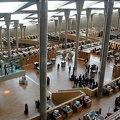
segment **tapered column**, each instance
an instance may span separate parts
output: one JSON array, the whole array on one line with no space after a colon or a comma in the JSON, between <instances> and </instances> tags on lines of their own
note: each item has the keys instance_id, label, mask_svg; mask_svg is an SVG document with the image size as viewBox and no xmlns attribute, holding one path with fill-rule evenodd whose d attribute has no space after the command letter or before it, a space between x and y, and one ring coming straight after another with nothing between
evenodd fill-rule
<instances>
[{"instance_id":1,"label":"tapered column","mask_svg":"<svg viewBox=\"0 0 120 120\"><path fill-rule=\"evenodd\" d=\"M68 25L68 20L70 12L71 11L67 9L64 11L66 24L65 27L65 48L67 48L67 37Z\"/></svg>"},{"instance_id":2,"label":"tapered column","mask_svg":"<svg viewBox=\"0 0 120 120\"><path fill-rule=\"evenodd\" d=\"M23 29L23 24L19 24L21 33L21 40L23 37L22 31Z\"/></svg>"},{"instance_id":3,"label":"tapered column","mask_svg":"<svg viewBox=\"0 0 120 120\"><path fill-rule=\"evenodd\" d=\"M119 28L120 20L120 9L118 9L118 22L117 29L119 32Z\"/></svg>"},{"instance_id":4,"label":"tapered column","mask_svg":"<svg viewBox=\"0 0 120 120\"><path fill-rule=\"evenodd\" d=\"M26 26L23 26L24 34L24 39L26 35L25 36L26 32Z\"/></svg>"},{"instance_id":5,"label":"tapered column","mask_svg":"<svg viewBox=\"0 0 120 120\"><path fill-rule=\"evenodd\" d=\"M37 1L36 3L37 7L37 11L38 19L38 34L40 37L40 28L39 30L40 22L40 11L41 7L40 9L41 3L42 2ZM39 40L39 42L40 42L40 41Z\"/></svg>"},{"instance_id":6,"label":"tapered column","mask_svg":"<svg viewBox=\"0 0 120 120\"><path fill-rule=\"evenodd\" d=\"M16 20L14 22L15 27L15 31L16 43L16 49L18 53L19 44L18 37L18 26L19 22L20 21Z\"/></svg>"},{"instance_id":7,"label":"tapered column","mask_svg":"<svg viewBox=\"0 0 120 120\"><path fill-rule=\"evenodd\" d=\"M0 41L1 53L2 51L2 27L0 27Z\"/></svg>"},{"instance_id":8,"label":"tapered column","mask_svg":"<svg viewBox=\"0 0 120 120\"><path fill-rule=\"evenodd\" d=\"M86 32L86 42L87 44L88 36L88 30L89 24L89 20L91 13L91 9L87 9L86 12L87 17L87 21Z\"/></svg>"},{"instance_id":9,"label":"tapered column","mask_svg":"<svg viewBox=\"0 0 120 120\"><path fill-rule=\"evenodd\" d=\"M11 15L9 14L5 14L5 16L4 17L7 29L7 35L8 49L8 57L10 60L11 56L11 49L10 36L10 25Z\"/></svg>"},{"instance_id":10,"label":"tapered column","mask_svg":"<svg viewBox=\"0 0 120 120\"><path fill-rule=\"evenodd\" d=\"M107 17L106 19L107 15L107 10L108 4L108 0L104 0L104 22L103 26L104 24L103 29L103 34L102 39L103 37L102 41L101 52L100 56L100 60L101 62L103 52L105 51L103 50L104 44L104 38L106 30L106 21Z\"/></svg>"},{"instance_id":11,"label":"tapered column","mask_svg":"<svg viewBox=\"0 0 120 120\"><path fill-rule=\"evenodd\" d=\"M74 65L74 69L77 69L78 55L78 51L79 41L79 37L80 23L80 17L83 6L84 2L84 0L79 0L81 1L76 1L77 17L76 30L76 43L75 54Z\"/></svg>"},{"instance_id":12,"label":"tapered column","mask_svg":"<svg viewBox=\"0 0 120 120\"><path fill-rule=\"evenodd\" d=\"M47 79L47 44L48 38L47 34L48 30L48 23L47 25L48 21L48 0L41 0L39 1L40 3L40 27L39 25L40 29L40 46L39 44L40 48L40 120L47 120L46 107L46 95L47 87L46 83Z\"/></svg>"},{"instance_id":13,"label":"tapered column","mask_svg":"<svg viewBox=\"0 0 120 120\"><path fill-rule=\"evenodd\" d=\"M111 26L112 16L113 10L114 0L109 0L107 9L106 20L105 30L105 34L103 40L104 38L103 42L104 41L103 51L104 51L102 55L101 64L100 76L99 81L98 90L98 94L97 92L98 97L102 97L102 90L104 81L104 77L105 73L106 63L108 51L109 42L110 36Z\"/></svg>"},{"instance_id":14,"label":"tapered column","mask_svg":"<svg viewBox=\"0 0 120 120\"><path fill-rule=\"evenodd\" d=\"M58 20L54 20L55 24L55 36L57 36L57 30Z\"/></svg>"},{"instance_id":15,"label":"tapered column","mask_svg":"<svg viewBox=\"0 0 120 120\"><path fill-rule=\"evenodd\" d=\"M58 18L59 24L59 43L61 40L61 28L62 20L63 16L59 16Z\"/></svg>"},{"instance_id":16,"label":"tapered column","mask_svg":"<svg viewBox=\"0 0 120 120\"><path fill-rule=\"evenodd\" d=\"M93 20L94 14L91 14L91 29L93 26Z\"/></svg>"},{"instance_id":17,"label":"tapered column","mask_svg":"<svg viewBox=\"0 0 120 120\"><path fill-rule=\"evenodd\" d=\"M68 30L71 31L72 22L72 18L69 18L68 21Z\"/></svg>"}]
</instances>

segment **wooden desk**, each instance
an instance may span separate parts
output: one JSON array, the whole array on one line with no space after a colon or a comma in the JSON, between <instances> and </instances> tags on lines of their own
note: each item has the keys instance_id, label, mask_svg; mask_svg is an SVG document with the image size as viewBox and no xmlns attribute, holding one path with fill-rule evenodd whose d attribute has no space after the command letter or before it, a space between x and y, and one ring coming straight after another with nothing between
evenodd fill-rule
<instances>
[{"instance_id":1,"label":"wooden desk","mask_svg":"<svg viewBox=\"0 0 120 120\"><path fill-rule=\"evenodd\" d=\"M112 88L109 92L108 96L109 94L109 96L113 94L113 90Z\"/></svg>"},{"instance_id":2,"label":"wooden desk","mask_svg":"<svg viewBox=\"0 0 120 120\"><path fill-rule=\"evenodd\" d=\"M68 118L72 117L73 113L72 108L71 110L67 112L67 118Z\"/></svg>"},{"instance_id":3,"label":"wooden desk","mask_svg":"<svg viewBox=\"0 0 120 120\"><path fill-rule=\"evenodd\" d=\"M64 113L67 117L68 118L72 117L73 113L73 111L70 107L69 109L65 106L61 108Z\"/></svg>"},{"instance_id":4,"label":"wooden desk","mask_svg":"<svg viewBox=\"0 0 120 120\"><path fill-rule=\"evenodd\" d=\"M87 103L86 101L87 107L91 107L92 101L93 100L89 100Z\"/></svg>"},{"instance_id":5,"label":"wooden desk","mask_svg":"<svg viewBox=\"0 0 120 120\"><path fill-rule=\"evenodd\" d=\"M76 109L77 113L82 111L82 105L78 106L75 106L77 110Z\"/></svg>"},{"instance_id":6,"label":"wooden desk","mask_svg":"<svg viewBox=\"0 0 120 120\"><path fill-rule=\"evenodd\" d=\"M62 120L62 116L60 115L54 118L57 120Z\"/></svg>"},{"instance_id":7,"label":"wooden desk","mask_svg":"<svg viewBox=\"0 0 120 120\"><path fill-rule=\"evenodd\" d=\"M114 92L118 92L119 90L119 86L116 86L114 90Z\"/></svg>"}]
</instances>

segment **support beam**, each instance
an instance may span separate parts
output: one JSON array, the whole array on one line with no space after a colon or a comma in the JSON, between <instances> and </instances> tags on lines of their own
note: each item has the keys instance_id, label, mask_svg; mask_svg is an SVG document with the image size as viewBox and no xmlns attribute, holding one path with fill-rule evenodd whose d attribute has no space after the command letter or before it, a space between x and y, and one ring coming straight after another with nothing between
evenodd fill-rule
<instances>
[{"instance_id":1,"label":"support beam","mask_svg":"<svg viewBox=\"0 0 120 120\"><path fill-rule=\"evenodd\" d=\"M21 33L21 40L23 37L22 31L23 29L23 24L19 24Z\"/></svg>"},{"instance_id":2,"label":"support beam","mask_svg":"<svg viewBox=\"0 0 120 120\"><path fill-rule=\"evenodd\" d=\"M80 24L80 17L82 10L84 2L84 0L79 0L81 1L76 1L77 17L75 18L77 18L76 29L76 43L75 54L74 65L74 69L77 69L78 55L78 50L79 42L79 38Z\"/></svg>"},{"instance_id":3,"label":"support beam","mask_svg":"<svg viewBox=\"0 0 120 120\"><path fill-rule=\"evenodd\" d=\"M67 37L68 25L68 20L70 12L70 11L71 10L67 9L64 11L66 24L65 27L65 48L67 48Z\"/></svg>"},{"instance_id":4,"label":"support beam","mask_svg":"<svg viewBox=\"0 0 120 120\"><path fill-rule=\"evenodd\" d=\"M18 53L19 44L18 37L18 26L19 22L20 21L16 20L14 22L15 29L15 33L16 43L16 49Z\"/></svg>"},{"instance_id":5,"label":"support beam","mask_svg":"<svg viewBox=\"0 0 120 120\"><path fill-rule=\"evenodd\" d=\"M63 16L58 16L59 26L59 44L61 40L61 28L62 20Z\"/></svg>"},{"instance_id":6,"label":"support beam","mask_svg":"<svg viewBox=\"0 0 120 120\"><path fill-rule=\"evenodd\" d=\"M1 53L2 51L2 27L0 27L0 41Z\"/></svg>"},{"instance_id":7,"label":"support beam","mask_svg":"<svg viewBox=\"0 0 120 120\"><path fill-rule=\"evenodd\" d=\"M54 20L55 24L55 36L57 36L57 30L58 20Z\"/></svg>"},{"instance_id":8,"label":"support beam","mask_svg":"<svg viewBox=\"0 0 120 120\"><path fill-rule=\"evenodd\" d=\"M25 39L26 27L27 26L23 26L24 33L24 37Z\"/></svg>"},{"instance_id":9,"label":"support beam","mask_svg":"<svg viewBox=\"0 0 120 120\"><path fill-rule=\"evenodd\" d=\"M7 29L6 28L7 32L7 36L8 48L8 58L11 59L11 49L10 36L10 25L11 15L7 13L7 15L6 13L4 17Z\"/></svg>"},{"instance_id":10,"label":"support beam","mask_svg":"<svg viewBox=\"0 0 120 120\"><path fill-rule=\"evenodd\" d=\"M110 36L111 26L112 16L113 10L114 0L109 0L107 10L106 18L105 33L103 40L104 42L103 51L104 51L102 55L101 64L100 75L98 88L98 92L97 93L98 97L102 97L102 92L104 80L105 73L106 63L108 51L109 42Z\"/></svg>"},{"instance_id":11,"label":"support beam","mask_svg":"<svg viewBox=\"0 0 120 120\"><path fill-rule=\"evenodd\" d=\"M48 0L41 0L39 1L40 7L39 5L40 9L40 22L39 26L40 30L40 45L39 43L40 49L40 104L41 102L40 107L40 120L47 120L46 105L47 101L46 100L46 95L47 87L46 83L47 79L47 44L48 38L47 34L48 30Z\"/></svg>"},{"instance_id":12,"label":"support beam","mask_svg":"<svg viewBox=\"0 0 120 120\"><path fill-rule=\"evenodd\" d=\"M91 9L87 9L86 12L87 17L87 21L86 32L86 42L87 44L88 36L88 32L89 24L89 20L91 13Z\"/></svg>"},{"instance_id":13,"label":"support beam","mask_svg":"<svg viewBox=\"0 0 120 120\"><path fill-rule=\"evenodd\" d=\"M119 28L120 20L120 9L118 9L118 22L117 29L119 32Z\"/></svg>"}]
</instances>

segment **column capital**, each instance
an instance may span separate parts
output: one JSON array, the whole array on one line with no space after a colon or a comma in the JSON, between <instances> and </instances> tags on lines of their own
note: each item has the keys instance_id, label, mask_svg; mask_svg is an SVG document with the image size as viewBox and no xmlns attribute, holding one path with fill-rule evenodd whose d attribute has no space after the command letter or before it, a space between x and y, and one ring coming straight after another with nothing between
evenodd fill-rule
<instances>
[{"instance_id":1,"label":"column capital","mask_svg":"<svg viewBox=\"0 0 120 120\"><path fill-rule=\"evenodd\" d=\"M15 29L16 28L18 28L19 20L14 20Z\"/></svg>"},{"instance_id":2,"label":"column capital","mask_svg":"<svg viewBox=\"0 0 120 120\"><path fill-rule=\"evenodd\" d=\"M21 31L23 27L23 24L19 24Z\"/></svg>"},{"instance_id":3,"label":"column capital","mask_svg":"<svg viewBox=\"0 0 120 120\"><path fill-rule=\"evenodd\" d=\"M7 26L11 25L10 24L11 16L11 14L7 13L3 15L5 16L4 17L6 25Z\"/></svg>"},{"instance_id":4,"label":"column capital","mask_svg":"<svg viewBox=\"0 0 120 120\"><path fill-rule=\"evenodd\" d=\"M81 12L83 8L84 0L76 0L76 4L77 14L81 14Z\"/></svg>"},{"instance_id":5,"label":"column capital","mask_svg":"<svg viewBox=\"0 0 120 120\"><path fill-rule=\"evenodd\" d=\"M23 26L24 31L26 28L26 26Z\"/></svg>"},{"instance_id":6,"label":"column capital","mask_svg":"<svg viewBox=\"0 0 120 120\"><path fill-rule=\"evenodd\" d=\"M56 27L58 23L58 20L54 20L55 24Z\"/></svg>"},{"instance_id":7,"label":"column capital","mask_svg":"<svg viewBox=\"0 0 120 120\"><path fill-rule=\"evenodd\" d=\"M60 25L61 25L63 16L58 16L58 20Z\"/></svg>"},{"instance_id":8,"label":"column capital","mask_svg":"<svg viewBox=\"0 0 120 120\"><path fill-rule=\"evenodd\" d=\"M86 8L86 12L87 18L88 20L91 14L91 9L88 8L87 10Z\"/></svg>"},{"instance_id":9,"label":"column capital","mask_svg":"<svg viewBox=\"0 0 120 120\"><path fill-rule=\"evenodd\" d=\"M65 9L64 12L66 21L69 17L70 11L69 9Z\"/></svg>"}]
</instances>

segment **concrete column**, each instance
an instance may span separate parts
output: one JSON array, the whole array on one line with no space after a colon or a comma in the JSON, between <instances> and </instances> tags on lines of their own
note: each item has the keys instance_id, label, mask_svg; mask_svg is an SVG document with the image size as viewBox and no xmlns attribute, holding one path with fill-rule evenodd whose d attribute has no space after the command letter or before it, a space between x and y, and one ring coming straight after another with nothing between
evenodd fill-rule
<instances>
[{"instance_id":1,"label":"concrete column","mask_svg":"<svg viewBox=\"0 0 120 120\"><path fill-rule=\"evenodd\" d=\"M54 20L55 24L55 36L57 36L57 30L58 20Z\"/></svg>"},{"instance_id":2,"label":"concrete column","mask_svg":"<svg viewBox=\"0 0 120 120\"><path fill-rule=\"evenodd\" d=\"M59 24L59 43L61 40L61 28L62 20L63 16L59 16L58 18Z\"/></svg>"},{"instance_id":3,"label":"concrete column","mask_svg":"<svg viewBox=\"0 0 120 120\"><path fill-rule=\"evenodd\" d=\"M21 40L23 37L22 31L23 29L23 24L19 24L21 33Z\"/></svg>"},{"instance_id":4,"label":"concrete column","mask_svg":"<svg viewBox=\"0 0 120 120\"><path fill-rule=\"evenodd\" d=\"M40 2L40 26L39 24L40 32L40 45L39 43L40 49L40 120L47 120L46 107L46 102L47 104L46 98L47 84L46 86L47 76L47 44L48 38L47 34L48 30L48 0L42 0L38 1Z\"/></svg>"},{"instance_id":5,"label":"concrete column","mask_svg":"<svg viewBox=\"0 0 120 120\"><path fill-rule=\"evenodd\" d=\"M88 32L89 24L89 20L91 13L91 9L87 9L86 12L87 17L87 21L86 32L86 42L87 44L88 36Z\"/></svg>"},{"instance_id":6,"label":"concrete column","mask_svg":"<svg viewBox=\"0 0 120 120\"><path fill-rule=\"evenodd\" d=\"M68 25L68 20L70 12L71 11L67 9L64 11L66 24L65 29L65 48L67 48L67 37Z\"/></svg>"},{"instance_id":7,"label":"concrete column","mask_svg":"<svg viewBox=\"0 0 120 120\"><path fill-rule=\"evenodd\" d=\"M24 37L25 39L26 27L27 26L23 26L24 33Z\"/></svg>"},{"instance_id":8,"label":"concrete column","mask_svg":"<svg viewBox=\"0 0 120 120\"><path fill-rule=\"evenodd\" d=\"M81 12L83 8L84 0L79 0L81 1L76 1L77 17L75 18L77 18L76 29L76 43L75 54L74 65L74 69L77 69L78 55L78 51L79 41L79 37L80 23L80 18Z\"/></svg>"},{"instance_id":9,"label":"concrete column","mask_svg":"<svg viewBox=\"0 0 120 120\"><path fill-rule=\"evenodd\" d=\"M72 18L68 18L68 30L71 31L72 23Z\"/></svg>"},{"instance_id":10,"label":"concrete column","mask_svg":"<svg viewBox=\"0 0 120 120\"><path fill-rule=\"evenodd\" d=\"M0 41L1 53L2 51L2 27L0 27Z\"/></svg>"},{"instance_id":11,"label":"concrete column","mask_svg":"<svg viewBox=\"0 0 120 120\"><path fill-rule=\"evenodd\" d=\"M38 12L37 10L38 20L38 34L40 37L40 33L39 35L40 31L39 27L40 25L40 11L41 7L40 9L41 4L42 3L38 1L36 2L37 8Z\"/></svg>"},{"instance_id":12,"label":"concrete column","mask_svg":"<svg viewBox=\"0 0 120 120\"><path fill-rule=\"evenodd\" d=\"M101 52L100 56L100 60L101 62L103 52L105 51L103 50L104 44L104 38L106 30L106 21L107 17L106 19L107 13L108 1L109 0L104 0L104 23L103 30L103 34L102 39L103 37L102 41Z\"/></svg>"},{"instance_id":13,"label":"concrete column","mask_svg":"<svg viewBox=\"0 0 120 120\"><path fill-rule=\"evenodd\" d=\"M93 18L94 14L91 14L91 29L93 26Z\"/></svg>"},{"instance_id":14,"label":"concrete column","mask_svg":"<svg viewBox=\"0 0 120 120\"><path fill-rule=\"evenodd\" d=\"M20 21L16 20L14 22L15 27L15 31L16 43L16 49L18 53L19 44L18 37L18 26L19 22Z\"/></svg>"},{"instance_id":15,"label":"concrete column","mask_svg":"<svg viewBox=\"0 0 120 120\"><path fill-rule=\"evenodd\" d=\"M120 9L118 9L118 22L117 29L119 32L119 28L120 20Z\"/></svg>"},{"instance_id":16,"label":"concrete column","mask_svg":"<svg viewBox=\"0 0 120 120\"><path fill-rule=\"evenodd\" d=\"M111 26L112 16L113 10L114 0L109 0L107 9L106 20L105 30L105 34L103 40L104 38L103 42L104 41L103 51L104 51L102 55L101 64L100 76L99 80L98 91L97 93L98 97L102 97L102 90L104 81L104 77L105 73L106 63L108 51L109 42L110 36Z\"/></svg>"},{"instance_id":17,"label":"concrete column","mask_svg":"<svg viewBox=\"0 0 120 120\"><path fill-rule=\"evenodd\" d=\"M8 49L8 58L11 59L11 49L10 36L10 25L11 15L9 14L5 14L5 16L4 17L7 29L7 35Z\"/></svg>"}]
</instances>

